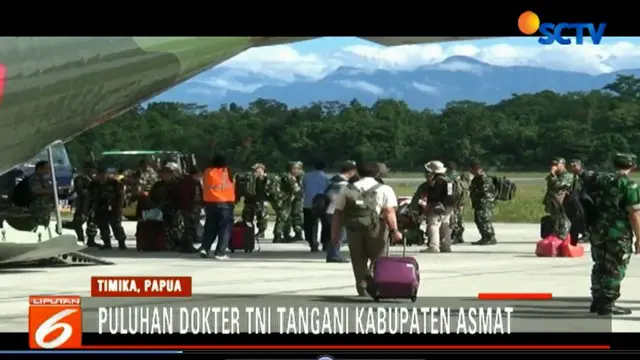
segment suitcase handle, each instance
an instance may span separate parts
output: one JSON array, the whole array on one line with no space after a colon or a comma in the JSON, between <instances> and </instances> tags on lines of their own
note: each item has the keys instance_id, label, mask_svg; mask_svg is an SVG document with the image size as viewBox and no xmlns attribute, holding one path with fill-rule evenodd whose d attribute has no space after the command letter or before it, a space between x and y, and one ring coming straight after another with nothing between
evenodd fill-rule
<instances>
[{"instance_id":1,"label":"suitcase handle","mask_svg":"<svg viewBox=\"0 0 640 360\"><path fill-rule=\"evenodd\" d=\"M406 257L406 250L407 244L406 237L403 233L398 230L397 231L402 235L403 255L401 256ZM390 248L393 242L393 240L391 236L391 232L389 230L388 238L388 242L386 250L386 256L389 257L390 252Z\"/></svg>"}]
</instances>

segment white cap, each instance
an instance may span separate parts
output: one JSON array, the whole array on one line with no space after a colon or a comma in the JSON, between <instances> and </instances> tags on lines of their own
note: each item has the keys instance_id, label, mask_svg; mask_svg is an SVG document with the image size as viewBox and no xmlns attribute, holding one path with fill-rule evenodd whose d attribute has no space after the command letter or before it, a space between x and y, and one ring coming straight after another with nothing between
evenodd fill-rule
<instances>
[{"instance_id":1,"label":"white cap","mask_svg":"<svg viewBox=\"0 0 640 360\"><path fill-rule=\"evenodd\" d=\"M447 169L442 162L438 161L430 161L424 165L426 171L431 173L442 174L446 173Z\"/></svg>"}]
</instances>

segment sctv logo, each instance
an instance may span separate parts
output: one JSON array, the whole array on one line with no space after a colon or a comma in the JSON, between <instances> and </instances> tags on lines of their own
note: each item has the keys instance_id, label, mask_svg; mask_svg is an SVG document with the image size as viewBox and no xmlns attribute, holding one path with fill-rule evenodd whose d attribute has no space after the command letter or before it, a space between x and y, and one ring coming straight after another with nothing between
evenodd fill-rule
<instances>
[{"instance_id":1,"label":"sctv logo","mask_svg":"<svg viewBox=\"0 0 640 360\"><path fill-rule=\"evenodd\" d=\"M601 23L596 26L594 23L560 23L556 24L550 23L541 23L538 15L531 11L526 11L520 15L518 22L518 26L521 32L526 35L534 35L537 31L542 35L537 41L543 45L550 45L556 42L561 45L568 45L572 44L572 39L567 37L563 37L563 34L567 36L575 36L575 44L580 45L584 44L585 29L593 45L599 45L603 37L607 23Z\"/></svg>"}]
</instances>

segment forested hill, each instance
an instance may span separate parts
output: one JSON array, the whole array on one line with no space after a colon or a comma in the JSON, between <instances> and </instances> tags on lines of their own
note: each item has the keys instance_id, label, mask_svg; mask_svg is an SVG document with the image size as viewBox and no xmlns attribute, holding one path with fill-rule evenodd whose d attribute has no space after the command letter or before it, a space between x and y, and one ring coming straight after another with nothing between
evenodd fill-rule
<instances>
[{"instance_id":1,"label":"forested hill","mask_svg":"<svg viewBox=\"0 0 640 360\"><path fill-rule=\"evenodd\" d=\"M462 164L476 158L500 170L545 170L551 157L580 158L592 165L601 165L616 151L640 153L640 79L630 76L620 76L615 82L600 90L562 94L546 91L534 94L516 95L495 105L466 101L451 102L442 112L412 110L402 101L380 100L369 108L354 100L347 104L335 102L321 102L298 108L288 108L285 104L272 100L258 99L245 108L231 104L214 111L199 105L161 102L133 109L120 117L84 133L68 144L74 163L78 164L87 159L92 150L96 155L105 150L161 149L194 152L202 159L207 159L215 152L225 154L237 168L261 161L272 169L281 168L290 160L312 161L321 157L331 164L346 159L368 159L386 162L391 168L419 171L426 160L434 159L454 160Z\"/></svg>"}]
</instances>

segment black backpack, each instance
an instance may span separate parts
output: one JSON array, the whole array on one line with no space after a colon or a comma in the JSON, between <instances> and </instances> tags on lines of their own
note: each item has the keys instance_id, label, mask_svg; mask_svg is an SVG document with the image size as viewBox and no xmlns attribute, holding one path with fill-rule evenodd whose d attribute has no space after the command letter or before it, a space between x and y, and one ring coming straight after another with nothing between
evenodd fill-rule
<instances>
[{"instance_id":1,"label":"black backpack","mask_svg":"<svg viewBox=\"0 0 640 360\"><path fill-rule=\"evenodd\" d=\"M517 187L515 183L505 177L499 178L494 176L492 178L494 186L496 193L496 200L503 201L509 201L515 198Z\"/></svg>"},{"instance_id":2,"label":"black backpack","mask_svg":"<svg viewBox=\"0 0 640 360\"><path fill-rule=\"evenodd\" d=\"M29 187L29 180L32 176L27 176L21 180L14 188L11 195L11 199L14 205L21 207L26 207L30 205L33 200L33 195Z\"/></svg>"},{"instance_id":3,"label":"black backpack","mask_svg":"<svg viewBox=\"0 0 640 360\"><path fill-rule=\"evenodd\" d=\"M319 193L313 197L312 202L311 209L313 214L319 217L323 215L326 211L330 203L330 199L326 193Z\"/></svg>"},{"instance_id":4,"label":"black backpack","mask_svg":"<svg viewBox=\"0 0 640 360\"><path fill-rule=\"evenodd\" d=\"M323 193L316 194L313 198L311 207L312 213L316 216L320 217L324 215L326 211L330 204L331 200L328 194L331 190L332 191L341 180L343 178L335 176L329 180L329 184Z\"/></svg>"}]
</instances>

